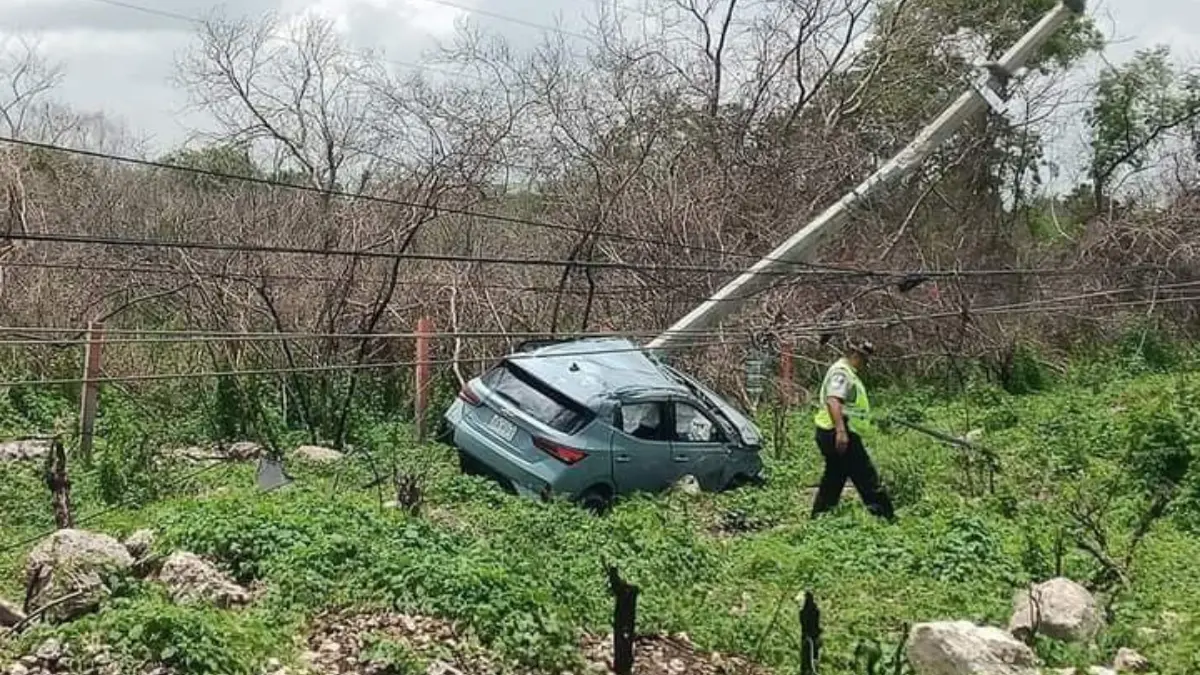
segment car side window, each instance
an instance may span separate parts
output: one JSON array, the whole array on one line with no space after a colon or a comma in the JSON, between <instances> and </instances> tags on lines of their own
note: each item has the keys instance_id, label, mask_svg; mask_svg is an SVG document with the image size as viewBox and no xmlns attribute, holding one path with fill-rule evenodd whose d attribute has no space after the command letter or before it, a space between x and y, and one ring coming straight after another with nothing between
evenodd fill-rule
<instances>
[{"instance_id":1,"label":"car side window","mask_svg":"<svg viewBox=\"0 0 1200 675\"><path fill-rule=\"evenodd\" d=\"M675 442L692 443L709 443L722 441L722 434L720 429L705 415L694 407L685 403L674 403L675 421L674 438Z\"/></svg>"},{"instance_id":2,"label":"car side window","mask_svg":"<svg viewBox=\"0 0 1200 675\"><path fill-rule=\"evenodd\" d=\"M625 433L636 438L647 440L665 440L662 427L663 423L662 404L657 402L648 402L622 405L619 411L620 428Z\"/></svg>"}]
</instances>

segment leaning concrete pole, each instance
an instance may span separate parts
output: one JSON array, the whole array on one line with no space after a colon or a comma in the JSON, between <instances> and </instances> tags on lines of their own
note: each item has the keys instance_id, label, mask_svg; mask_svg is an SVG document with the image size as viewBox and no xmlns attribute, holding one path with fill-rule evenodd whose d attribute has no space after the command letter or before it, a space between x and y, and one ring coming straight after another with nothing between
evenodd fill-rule
<instances>
[{"instance_id":1,"label":"leaning concrete pole","mask_svg":"<svg viewBox=\"0 0 1200 675\"><path fill-rule=\"evenodd\" d=\"M685 343L689 334L708 329L739 309L742 303L767 287L772 277L785 273L792 263L801 262L813 252L822 237L836 234L844 225L853 208L885 187L896 182L911 172L954 134L969 119L987 108L1004 106L992 88L1001 79L1010 76L1022 67L1060 27L1084 11L1086 0L1064 0L1048 13L995 63L989 64L990 78L966 91L904 149L876 172L758 262L648 344L647 349L654 350Z\"/></svg>"}]
</instances>

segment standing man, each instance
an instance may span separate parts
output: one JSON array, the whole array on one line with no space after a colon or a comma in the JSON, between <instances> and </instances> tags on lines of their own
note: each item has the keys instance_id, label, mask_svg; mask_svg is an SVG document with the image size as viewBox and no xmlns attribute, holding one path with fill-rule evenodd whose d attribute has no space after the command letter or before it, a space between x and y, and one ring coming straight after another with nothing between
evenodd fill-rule
<instances>
[{"instance_id":1,"label":"standing man","mask_svg":"<svg viewBox=\"0 0 1200 675\"><path fill-rule=\"evenodd\" d=\"M893 505L865 448L859 435L852 426L851 421L865 422L870 412L869 397L858 375L873 352L873 345L866 341L853 341L844 356L830 367L820 387L819 400L820 408L815 417L817 445L824 459L825 468L812 509L812 517L834 508L838 503L847 478L851 479L869 512L889 520L895 520Z\"/></svg>"}]
</instances>

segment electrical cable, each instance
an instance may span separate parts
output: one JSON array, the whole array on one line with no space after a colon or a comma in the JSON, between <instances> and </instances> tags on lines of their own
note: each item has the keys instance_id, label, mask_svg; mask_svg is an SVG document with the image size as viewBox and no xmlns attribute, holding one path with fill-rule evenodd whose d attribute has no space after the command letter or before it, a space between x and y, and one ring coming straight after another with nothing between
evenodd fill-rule
<instances>
[{"instance_id":1,"label":"electrical cable","mask_svg":"<svg viewBox=\"0 0 1200 675\"><path fill-rule=\"evenodd\" d=\"M175 241L102 236L67 233L25 233L6 233L3 238L14 241L24 241L143 248L157 248L245 253L324 256L454 263L488 264L527 267L569 267L646 272L671 272L709 274L738 274L743 270L697 265L628 263L615 261L598 261L542 258L518 258L495 256L473 256L437 253L390 252L374 250L336 249L322 249L309 247L261 245L203 241ZM805 269L800 270L769 272L773 276L821 276L866 277L887 276L882 273L848 270L829 270ZM1002 274L1020 274L1003 270Z\"/></svg>"},{"instance_id":2,"label":"electrical cable","mask_svg":"<svg viewBox=\"0 0 1200 675\"><path fill-rule=\"evenodd\" d=\"M104 337L103 344L162 344L196 342L242 342L324 340L334 339L357 340L417 339L423 335L415 332L356 333L280 332L248 332L158 329L114 329L105 329L106 335L135 336L139 337ZM423 336L435 340L458 339L527 339L631 338L652 337L662 332L657 330L631 331L572 331L552 333L548 331L448 331L427 333ZM1021 303L979 308L972 312L984 314L1039 307L1144 290L1143 287L1127 286L1120 288L1027 301ZM807 325L818 331L834 330L916 320L962 316L962 311L947 311L939 314L919 314L906 316L836 322L804 324L791 330L801 330ZM85 338L7 339L0 337L1 346L82 345L91 341ZM0 326L0 334L67 334L86 332L78 328L31 326ZM752 329L695 329L681 332L686 336L699 337L751 336L756 332ZM1159 292L1197 288L1200 280L1157 285Z\"/></svg>"},{"instance_id":3,"label":"electrical cable","mask_svg":"<svg viewBox=\"0 0 1200 675\"><path fill-rule=\"evenodd\" d=\"M480 363L493 362L501 358L513 359L550 357L555 358L610 353L644 352L643 346L610 350L596 350L574 353L569 352L547 355L517 353L499 357L475 357L460 359L336 365L232 371L203 371L187 373L161 373L97 378L89 380L74 378L0 382L0 387L22 387L26 386L153 381L231 376L250 376L295 373L334 372L414 367L420 365L451 365L455 363ZM964 315L962 310L881 318L796 326L784 331L773 331L774 336L785 338L807 337L834 330L899 325L907 322L960 318ZM1015 314L1043 311L1050 306L1111 294L1115 291L1102 291L1058 298L970 309L969 315ZM1126 307L1200 301L1200 295L1181 297L1107 303L1099 306L1103 308ZM709 342L680 343L677 347L669 348L682 350L750 342L752 337L733 340L727 339ZM1200 282L1188 283L1200 286Z\"/></svg>"},{"instance_id":4,"label":"electrical cable","mask_svg":"<svg viewBox=\"0 0 1200 675\"><path fill-rule=\"evenodd\" d=\"M590 356L600 354L633 353L646 351L641 347L556 353L552 354L524 353L511 353L501 357L476 357L453 359L354 364L224 371L200 371L184 373L157 373L121 376L108 376L89 379L76 378L12 381L0 381L0 388L93 384L98 384L197 379L220 377L274 375L278 374L340 372L447 365L467 363L493 363L501 359L519 360L533 358L568 358L574 356ZM695 343L671 348L681 350L745 342L749 340L723 340L719 341Z\"/></svg>"},{"instance_id":5,"label":"electrical cable","mask_svg":"<svg viewBox=\"0 0 1200 675\"><path fill-rule=\"evenodd\" d=\"M147 344L276 342L287 341L292 342L312 340L408 340L423 337L433 340L468 339L573 339L649 338L657 335L662 331L598 331L530 332L516 331L469 332L434 332L423 334L413 332L395 333L210 333L174 333L167 337L105 337L99 341L105 346L117 344ZM84 338L54 339L7 339L0 336L0 346L87 345L91 340ZM693 337L722 337L732 335L750 335L748 330L700 330L684 333ZM0 327L0 333L18 333L57 332L63 329L36 327ZM69 332L79 332L78 328Z\"/></svg>"},{"instance_id":6,"label":"electrical cable","mask_svg":"<svg viewBox=\"0 0 1200 675\"><path fill-rule=\"evenodd\" d=\"M431 262L474 263L536 267L572 267L647 272L673 272L707 274L737 274L745 271L736 269L696 265L628 263L616 261L597 261L539 258L515 258L495 256L473 256L437 253L417 253L346 249L323 249L294 246L281 246L202 241L175 241L66 233L23 233L7 233L2 237L14 241L25 241L141 248L158 248L230 252L367 258L392 260L399 259ZM871 278L890 277L907 280L915 276L933 278L959 278L1037 275L1042 276L1075 276L1083 274L1095 274L1094 270L1070 268L1017 268L1011 269L878 271L828 268L795 270L761 271L763 275L789 277ZM1146 271L1161 270L1161 267L1145 266Z\"/></svg>"},{"instance_id":7,"label":"electrical cable","mask_svg":"<svg viewBox=\"0 0 1200 675\"><path fill-rule=\"evenodd\" d=\"M324 196L361 200L530 227L545 228L583 234L599 238L631 241L678 249L713 253L725 256L771 262L804 268L800 270L765 270L758 273L764 275L793 276L827 274L864 277L912 276L949 277L1024 275L1030 274L1068 276L1093 272L1069 268L911 271L882 271L782 259L617 233L599 232L586 228L395 199L330 190L250 176L243 176L90 150L56 145L0 135L0 142L21 146L161 169L177 171L318 194ZM669 271L726 274L742 274L744 269L689 265L650 265L609 261L589 261L525 258L479 257L443 254L419 254L296 247L233 244L216 242L174 242L63 233L24 233L6 233L8 240L225 251L311 255L349 256L393 260L397 258L429 261L610 269L633 271ZM1150 272L1162 267L1146 266Z\"/></svg>"},{"instance_id":8,"label":"electrical cable","mask_svg":"<svg viewBox=\"0 0 1200 675\"><path fill-rule=\"evenodd\" d=\"M322 283L368 282L373 283L387 283L386 279L373 276L361 276L355 277L323 275L278 274L270 273L262 274L230 272L211 270L190 270L167 267L55 263L33 261L0 261L0 269L7 267L87 272L108 272L124 274L137 274L192 277L196 276L216 279L237 280L253 282L264 280ZM462 285L469 289L514 291L536 293L558 293L559 289L554 286L515 286L507 284L493 284L466 282ZM662 291L654 286L628 284L624 285L609 285L590 293L596 296L616 295L627 293ZM449 282L398 280L395 285L403 287L445 288L453 284ZM566 286L562 291L566 295L589 295L588 290Z\"/></svg>"},{"instance_id":9,"label":"electrical cable","mask_svg":"<svg viewBox=\"0 0 1200 675\"><path fill-rule=\"evenodd\" d=\"M24 147L152 168L160 169L319 195L326 198L335 197L429 211L438 214L455 215L508 224L582 234L599 239L606 239L648 244L723 255L738 258L759 260L760 256L751 254L619 233L598 231L588 228L495 214L484 213L461 208L439 206L404 200L321 188L258 177L233 174L212 170L53 144L0 135L0 142ZM833 270L863 273L859 270L849 270L818 264L770 259L775 262L815 269L827 268Z\"/></svg>"}]
</instances>

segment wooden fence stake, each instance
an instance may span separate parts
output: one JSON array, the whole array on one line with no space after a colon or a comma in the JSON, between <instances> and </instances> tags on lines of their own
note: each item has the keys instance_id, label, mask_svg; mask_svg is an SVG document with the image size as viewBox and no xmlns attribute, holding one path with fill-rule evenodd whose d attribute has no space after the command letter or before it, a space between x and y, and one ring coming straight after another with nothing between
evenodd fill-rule
<instances>
[{"instance_id":1,"label":"wooden fence stake","mask_svg":"<svg viewBox=\"0 0 1200 675\"><path fill-rule=\"evenodd\" d=\"M800 675L816 675L821 643L820 613L811 591L806 591L804 604L800 612L800 619L802 634L801 659Z\"/></svg>"},{"instance_id":2,"label":"wooden fence stake","mask_svg":"<svg viewBox=\"0 0 1200 675\"><path fill-rule=\"evenodd\" d=\"M611 591L615 597L615 605L613 619L613 670L618 675L632 675L634 663L634 648L636 620L636 608L639 588L622 580L616 567L607 565L607 570Z\"/></svg>"},{"instance_id":3,"label":"wooden fence stake","mask_svg":"<svg viewBox=\"0 0 1200 675\"><path fill-rule=\"evenodd\" d=\"M97 409L99 387L96 381L100 376L101 360L104 336L104 322L92 321L88 327L80 411L80 453L86 465L90 465L92 456L94 426Z\"/></svg>"},{"instance_id":4,"label":"wooden fence stake","mask_svg":"<svg viewBox=\"0 0 1200 675\"><path fill-rule=\"evenodd\" d=\"M433 331L433 322L429 317L419 319L417 328L416 349L415 388L414 413L418 442L424 442L426 435L426 418L431 375L430 350L430 336Z\"/></svg>"},{"instance_id":5,"label":"wooden fence stake","mask_svg":"<svg viewBox=\"0 0 1200 675\"><path fill-rule=\"evenodd\" d=\"M55 437L52 441L50 451L47 456L44 474L45 483L52 493L52 501L57 529L68 529L73 527L74 523L71 507L70 490L70 481L67 468L67 459L65 450L59 438Z\"/></svg>"}]
</instances>

